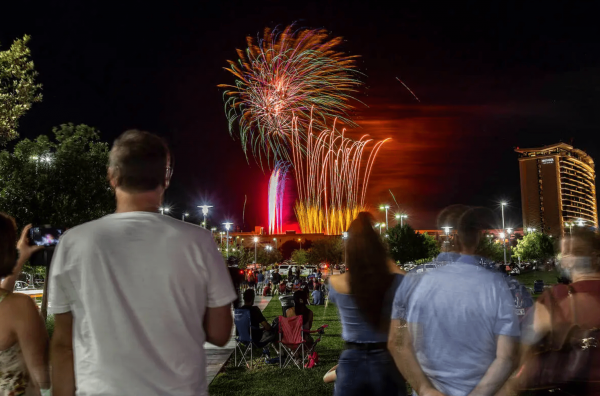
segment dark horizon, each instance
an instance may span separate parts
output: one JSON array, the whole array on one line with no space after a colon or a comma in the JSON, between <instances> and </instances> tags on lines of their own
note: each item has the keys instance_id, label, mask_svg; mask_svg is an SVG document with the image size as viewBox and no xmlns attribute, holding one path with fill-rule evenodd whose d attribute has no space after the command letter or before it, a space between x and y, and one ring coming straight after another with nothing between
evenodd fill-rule
<instances>
[{"instance_id":1,"label":"dark horizon","mask_svg":"<svg viewBox=\"0 0 600 396\"><path fill-rule=\"evenodd\" d=\"M500 215L499 201L508 200L507 226L519 227L522 223L518 159L513 147L537 147L562 141L588 152L596 161L600 160L598 122L594 105L600 97L596 75L600 69L600 48L594 5L551 3L530 4L499 2L431 7L421 4L368 4L360 2L305 2L298 4L232 2L208 5L176 1L155 8L141 1L124 2L114 9L103 3L66 1L31 5L26 2L11 4L0 32L0 45L4 50L15 39L30 33L32 54L45 97L20 121L21 138L51 133L52 126L70 122L87 124L101 130L103 140L110 142L127 128L145 129L167 138L175 157L174 178L165 200L177 211L191 211L203 203L214 205L210 215L213 225L229 220L241 225L245 198L245 229L266 225L268 178L252 158L247 162L239 142L230 138L219 84L234 82L224 69L227 59L237 59L235 49L244 47L246 35L259 36L265 27L285 26L294 22L300 27L322 27L345 39L342 50L359 55L359 70L367 75L359 100L365 103L355 114L360 128L348 132L352 137L367 133L377 140L393 137L380 153L370 182L368 201L373 212L381 220L380 203L393 204L390 189L415 229L434 229L437 213L447 205L458 203L495 208ZM402 80L413 94L395 78Z\"/></svg>"}]
</instances>

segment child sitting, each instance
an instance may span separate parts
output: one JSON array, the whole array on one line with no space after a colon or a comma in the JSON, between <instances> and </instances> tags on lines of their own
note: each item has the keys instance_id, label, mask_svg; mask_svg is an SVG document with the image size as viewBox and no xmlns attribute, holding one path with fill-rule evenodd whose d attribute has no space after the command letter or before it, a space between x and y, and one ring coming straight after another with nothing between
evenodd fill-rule
<instances>
[{"instance_id":1,"label":"child sitting","mask_svg":"<svg viewBox=\"0 0 600 396\"><path fill-rule=\"evenodd\" d=\"M265 287L264 287L262 296L269 296L271 295L272 285L270 281Z\"/></svg>"}]
</instances>

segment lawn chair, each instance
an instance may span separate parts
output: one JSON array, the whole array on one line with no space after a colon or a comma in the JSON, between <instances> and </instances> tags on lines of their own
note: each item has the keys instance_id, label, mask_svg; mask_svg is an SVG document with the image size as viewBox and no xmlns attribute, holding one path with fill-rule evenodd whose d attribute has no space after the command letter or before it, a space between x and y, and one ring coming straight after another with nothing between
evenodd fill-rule
<instances>
[{"instance_id":1,"label":"lawn chair","mask_svg":"<svg viewBox=\"0 0 600 396\"><path fill-rule=\"evenodd\" d=\"M303 337L303 316L297 316L290 318L286 318L280 315L279 320L279 346L280 368L285 368L292 362L299 368L304 368L305 362L305 341ZM296 356L300 352L300 362ZM285 352L286 357L284 362L284 356L283 352Z\"/></svg>"},{"instance_id":2,"label":"lawn chair","mask_svg":"<svg viewBox=\"0 0 600 396\"><path fill-rule=\"evenodd\" d=\"M542 293L543 293L544 289L544 281L542 280L536 280L534 283L534 287L533 291L535 294Z\"/></svg>"},{"instance_id":3,"label":"lawn chair","mask_svg":"<svg viewBox=\"0 0 600 396\"><path fill-rule=\"evenodd\" d=\"M236 343L234 352L235 358L234 356L235 367L239 367L244 363L252 369L253 355L253 347L251 319L250 310L244 309L234 309L234 321L237 332L237 335L235 339ZM237 359L237 354L238 350L241 354L239 365ZM250 352L250 361L248 364L247 356Z\"/></svg>"}]
</instances>

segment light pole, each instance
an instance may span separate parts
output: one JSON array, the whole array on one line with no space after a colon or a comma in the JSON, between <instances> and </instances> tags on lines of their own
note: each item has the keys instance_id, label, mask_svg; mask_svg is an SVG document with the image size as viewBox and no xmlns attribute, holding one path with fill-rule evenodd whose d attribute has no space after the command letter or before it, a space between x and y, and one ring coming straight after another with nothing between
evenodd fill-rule
<instances>
[{"instance_id":1,"label":"light pole","mask_svg":"<svg viewBox=\"0 0 600 396\"><path fill-rule=\"evenodd\" d=\"M569 227L570 231L570 235L572 235L572 232L573 222L569 222L571 223L565 223L565 226Z\"/></svg>"},{"instance_id":2,"label":"light pole","mask_svg":"<svg viewBox=\"0 0 600 396\"><path fill-rule=\"evenodd\" d=\"M504 232L505 227L504 214L504 207L506 204L506 202L501 202L502 220L502 228ZM503 245L504 257L504 261L505 267L507 263L506 256L506 245L504 237L502 237L503 239ZM502 235L505 233L503 232L500 234Z\"/></svg>"},{"instance_id":3,"label":"light pole","mask_svg":"<svg viewBox=\"0 0 600 396\"><path fill-rule=\"evenodd\" d=\"M444 230L447 237L447 239L446 243L448 244L448 248L445 250L448 251L449 249L449 239L450 229L454 228L450 226L442 226L444 227L440 227Z\"/></svg>"},{"instance_id":4,"label":"light pole","mask_svg":"<svg viewBox=\"0 0 600 396\"><path fill-rule=\"evenodd\" d=\"M275 246L276 251L278 249L277 244L278 243L277 238L273 238L273 239L275 242L276 248Z\"/></svg>"},{"instance_id":5,"label":"light pole","mask_svg":"<svg viewBox=\"0 0 600 396\"><path fill-rule=\"evenodd\" d=\"M214 207L210 205L200 205L202 206L197 206L202 209L202 211L204 218L203 225L206 230L206 217L208 214L208 209Z\"/></svg>"},{"instance_id":6,"label":"light pole","mask_svg":"<svg viewBox=\"0 0 600 396\"><path fill-rule=\"evenodd\" d=\"M302 241L303 240L299 239L298 240L300 244L300 250L302 250Z\"/></svg>"},{"instance_id":7,"label":"light pole","mask_svg":"<svg viewBox=\"0 0 600 396\"><path fill-rule=\"evenodd\" d=\"M222 241L224 232L221 231L220 234L221 240L221 244L220 242L221 245L221 249L222 247Z\"/></svg>"},{"instance_id":8,"label":"light pole","mask_svg":"<svg viewBox=\"0 0 600 396\"><path fill-rule=\"evenodd\" d=\"M388 225L388 211L390 207L390 206L386 204L387 205L382 205L380 206L380 210L385 210L385 221L386 229L389 228Z\"/></svg>"},{"instance_id":9,"label":"light pole","mask_svg":"<svg viewBox=\"0 0 600 396\"><path fill-rule=\"evenodd\" d=\"M166 214L164 213L169 213L169 208L167 207L160 207L159 209L162 215Z\"/></svg>"},{"instance_id":10,"label":"light pole","mask_svg":"<svg viewBox=\"0 0 600 396\"><path fill-rule=\"evenodd\" d=\"M259 239L258 237L254 237L255 249L255 257L254 264L256 264L257 260L257 243Z\"/></svg>"},{"instance_id":11,"label":"light pole","mask_svg":"<svg viewBox=\"0 0 600 396\"><path fill-rule=\"evenodd\" d=\"M187 213L183 213L182 216L182 221L186 222L185 221L185 217L189 216L190 215L186 212Z\"/></svg>"},{"instance_id":12,"label":"light pole","mask_svg":"<svg viewBox=\"0 0 600 396\"><path fill-rule=\"evenodd\" d=\"M348 232L344 232L342 233L342 237L344 244L344 264L346 264L347 258L347 245L346 241L348 237Z\"/></svg>"},{"instance_id":13,"label":"light pole","mask_svg":"<svg viewBox=\"0 0 600 396\"><path fill-rule=\"evenodd\" d=\"M400 216L401 218L401 227L403 227L403 219L408 218L408 215L402 215Z\"/></svg>"},{"instance_id":14,"label":"light pole","mask_svg":"<svg viewBox=\"0 0 600 396\"><path fill-rule=\"evenodd\" d=\"M229 241L229 232L230 226L234 223L228 222L226 222L222 224L226 225L225 226L227 233L226 245L227 251L227 258L229 258L229 247L228 249Z\"/></svg>"},{"instance_id":15,"label":"light pole","mask_svg":"<svg viewBox=\"0 0 600 396\"><path fill-rule=\"evenodd\" d=\"M380 229L385 228L385 224L383 223L379 223L375 224L375 227L379 227L380 234L381 236L382 230Z\"/></svg>"}]
</instances>

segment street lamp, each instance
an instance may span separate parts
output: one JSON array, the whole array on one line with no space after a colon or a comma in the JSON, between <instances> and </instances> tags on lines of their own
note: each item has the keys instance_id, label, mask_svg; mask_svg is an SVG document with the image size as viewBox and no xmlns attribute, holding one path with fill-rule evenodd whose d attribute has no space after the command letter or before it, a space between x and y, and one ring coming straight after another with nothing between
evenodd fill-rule
<instances>
[{"instance_id":1,"label":"street lamp","mask_svg":"<svg viewBox=\"0 0 600 396\"><path fill-rule=\"evenodd\" d=\"M387 226L383 223L378 223L374 225L376 226L374 227L379 227L380 234L381 236L382 231L381 229L386 227Z\"/></svg>"},{"instance_id":2,"label":"street lamp","mask_svg":"<svg viewBox=\"0 0 600 396\"><path fill-rule=\"evenodd\" d=\"M445 234L447 237L446 243L448 243L448 246L447 251L449 248L449 239L450 229L454 228L450 226L443 226L441 227L445 232Z\"/></svg>"},{"instance_id":3,"label":"street lamp","mask_svg":"<svg viewBox=\"0 0 600 396\"><path fill-rule=\"evenodd\" d=\"M408 217L409 216L404 214L400 216L401 220L401 227L403 227L403 219L408 218Z\"/></svg>"},{"instance_id":4,"label":"street lamp","mask_svg":"<svg viewBox=\"0 0 600 396\"><path fill-rule=\"evenodd\" d=\"M256 264L257 260L257 244L259 240L259 238L258 237L254 237L255 249L255 257L254 264Z\"/></svg>"},{"instance_id":5,"label":"street lamp","mask_svg":"<svg viewBox=\"0 0 600 396\"><path fill-rule=\"evenodd\" d=\"M183 213L182 216L182 221L186 222L185 221L185 217L188 217L189 215L189 213L185 212L187 213Z\"/></svg>"},{"instance_id":6,"label":"street lamp","mask_svg":"<svg viewBox=\"0 0 600 396\"><path fill-rule=\"evenodd\" d=\"M277 250L278 249L277 244L278 243L277 238L273 238L273 240L274 240L276 245L275 249Z\"/></svg>"},{"instance_id":7,"label":"street lamp","mask_svg":"<svg viewBox=\"0 0 600 396\"><path fill-rule=\"evenodd\" d=\"M227 232L227 237L226 241L227 247L227 259L229 256L229 247L228 249L229 241L229 232L230 226L234 223L230 222L226 222L222 224L224 224Z\"/></svg>"},{"instance_id":8,"label":"street lamp","mask_svg":"<svg viewBox=\"0 0 600 396\"><path fill-rule=\"evenodd\" d=\"M388 226L388 211L390 207L390 206L386 204L387 205L382 205L380 206L380 210L385 210L385 222L386 228L390 228Z\"/></svg>"},{"instance_id":9,"label":"street lamp","mask_svg":"<svg viewBox=\"0 0 600 396\"><path fill-rule=\"evenodd\" d=\"M504 207L506 204L506 202L501 202L502 220L502 227L503 231L505 229L504 212ZM504 237L503 238L503 245L504 257L504 261L505 267L507 263L506 256L506 245ZM502 236L505 233L501 233Z\"/></svg>"},{"instance_id":10,"label":"street lamp","mask_svg":"<svg viewBox=\"0 0 600 396\"><path fill-rule=\"evenodd\" d=\"M569 222L571 223L565 223L565 227L566 226L570 228L570 235L572 235L572 228L574 224L572 223L574 222Z\"/></svg>"},{"instance_id":11,"label":"street lamp","mask_svg":"<svg viewBox=\"0 0 600 396\"><path fill-rule=\"evenodd\" d=\"M161 213L162 214L164 215L165 213L169 213L169 208L167 207L160 207L159 209Z\"/></svg>"},{"instance_id":12,"label":"street lamp","mask_svg":"<svg viewBox=\"0 0 600 396\"><path fill-rule=\"evenodd\" d=\"M342 238L344 242L344 264L346 264L347 256L347 245L346 241L348 237L348 232L343 232L342 234Z\"/></svg>"},{"instance_id":13,"label":"street lamp","mask_svg":"<svg viewBox=\"0 0 600 396\"><path fill-rule=\"evenodd\" d=\"M302 250L302 241L303 240L299 239L298 240L300 244L300 250Z\"/></svg>"},{"instance_id":14,"label":"street lamp","mask_svg":"<svg viewBox=\"0 0 600 396\"><path fill-rule=\"evenodd\" d=\"M197 206L202 209L203 217L204 215L204 219L203 223L205 229L206 227L206 217L208 213L208 209L214 207L210 205L200 205L202 206Z\"/></svg>"}]
</instances>

